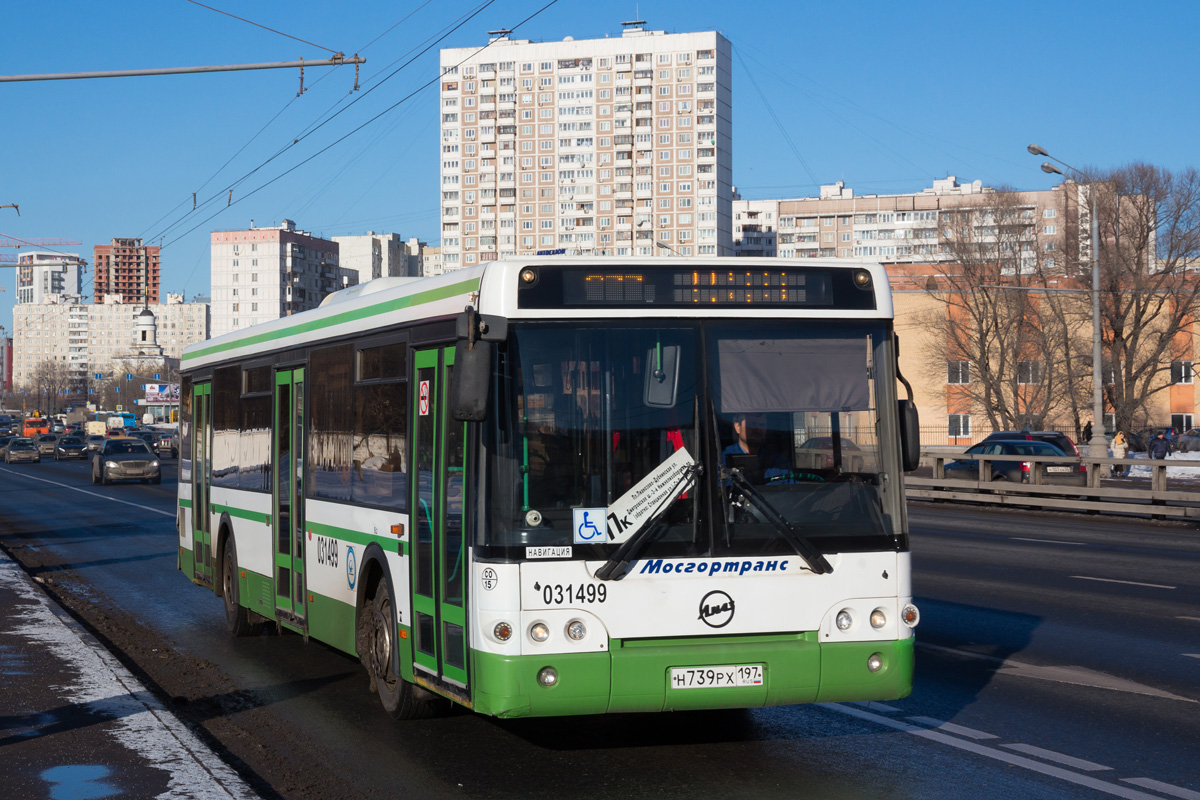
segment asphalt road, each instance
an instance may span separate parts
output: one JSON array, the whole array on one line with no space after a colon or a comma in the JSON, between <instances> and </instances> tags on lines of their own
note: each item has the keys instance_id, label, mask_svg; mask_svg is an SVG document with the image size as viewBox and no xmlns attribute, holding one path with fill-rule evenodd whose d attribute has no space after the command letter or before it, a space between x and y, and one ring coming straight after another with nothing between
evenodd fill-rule
<instances>
[{"instance_id":1,"label":"asphalt road","mask_svg":"<svg viewBox=\"0 0 1200 800\"><path fill-rule=\"evenodd\" d=\"M227 638L219 599L186 581L175 568L174 463L170 458L162 486L93 485L83 462L0 466L0 544L66 604L263 796L307 798L398 797L594 797L1073 798L1077 797L1200 798L1200 533L1191 526L922 504L910 508L920 625L916 684L912 697L890 704L790 707L741 712L635 715L500 722L461 711L430 721L394 723L381 712L358 662L296 635Z\"/></svg>"}]
</instances>

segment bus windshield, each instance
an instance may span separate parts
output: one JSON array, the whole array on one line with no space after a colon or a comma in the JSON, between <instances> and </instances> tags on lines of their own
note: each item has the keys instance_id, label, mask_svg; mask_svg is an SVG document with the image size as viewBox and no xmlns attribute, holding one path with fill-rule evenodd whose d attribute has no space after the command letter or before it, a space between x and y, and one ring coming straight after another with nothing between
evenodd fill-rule
<instances>
[{"instance_id":1,"label":"bus windshield","mask_svg":"<svg viewBox=\"0 0 1200 800\"><path fill-rule=\"evenodd\" d=\"M481 542L495 557L524 558L525 551L511 548L572 546L573 558L606 559L633 527L655 526L646 557L794 553L788 525L823 553L891 549L903 546L895 497L888 494L884 473L898 462L890 437L880 438L879 386L895 377L884 357L885 327L875 323L736 322L712 321L661 325L514 323L500 362L503 390L484 441L491 462L488 474L491 513ZM586 533L578 532L580 508L588 512ZM656 480L666 465L677 478Z\"/></svg>"}]
</instances>

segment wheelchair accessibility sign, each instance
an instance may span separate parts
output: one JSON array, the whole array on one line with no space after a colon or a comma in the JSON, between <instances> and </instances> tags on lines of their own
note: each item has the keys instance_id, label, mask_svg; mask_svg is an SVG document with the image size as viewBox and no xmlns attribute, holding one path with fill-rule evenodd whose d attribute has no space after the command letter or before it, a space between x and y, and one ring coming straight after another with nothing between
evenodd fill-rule
<instances>
[{"instance_id":1,"label":"wheelchair accessibility sign","mask_svg":"<svg viewBox=\"0 0 1200 800\"><path fill-rule=\"evenodd\" d=\"M607 543L608 537L605 529L607 508L579 508L573 509L574 544L602 543Z\"/></svg>"}]
</instances>

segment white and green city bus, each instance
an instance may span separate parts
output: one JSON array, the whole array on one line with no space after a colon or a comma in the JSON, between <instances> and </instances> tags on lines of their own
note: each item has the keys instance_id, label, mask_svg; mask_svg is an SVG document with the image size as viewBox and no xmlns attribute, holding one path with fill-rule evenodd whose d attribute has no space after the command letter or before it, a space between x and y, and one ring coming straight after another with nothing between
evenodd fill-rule
<instances>
[{"instance_id":1,"label":"white and green city bus","mask_svg":"<svg viewBox=\"0 0 1200 800\"><path fill-rule=\"evenodd\" d=\"M246 636L268 621L359 657L389 714L402 718L430 713L439 697L500 717L655 711L900 698L911 692L915 624L902 472L916 466L918 430L911 394L901 400L890 290L882 267L811 260L541 258L499 261L426 279L380 279L336 293L317 308L190 346L183 356L178 568L223 598L230 633Z\"/></svg>"}]
</instances>

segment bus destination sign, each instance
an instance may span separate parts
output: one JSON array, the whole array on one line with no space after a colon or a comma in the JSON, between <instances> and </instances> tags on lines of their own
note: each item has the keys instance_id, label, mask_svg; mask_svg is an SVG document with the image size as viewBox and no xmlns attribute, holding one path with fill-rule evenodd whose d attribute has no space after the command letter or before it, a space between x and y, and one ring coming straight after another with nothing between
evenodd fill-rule
<instances>
[{"instance_id":1,"label":"bus destination sign","mask_svg":"<svg viewBox=\"0 0 1200 800\"><path fill-rule=\"evenodd\" d=\"M869 281L864 285L854 282L854 272L867 274L862 270L815 267L795 267L768 269L689 269L649 267L642 269L568 266L560 267L546 265L537 267L537 281L520 288L519 305L525 308L649 307L774 307L870 310L875 308L874 291Z\"/></svg>"}]
</instances>

